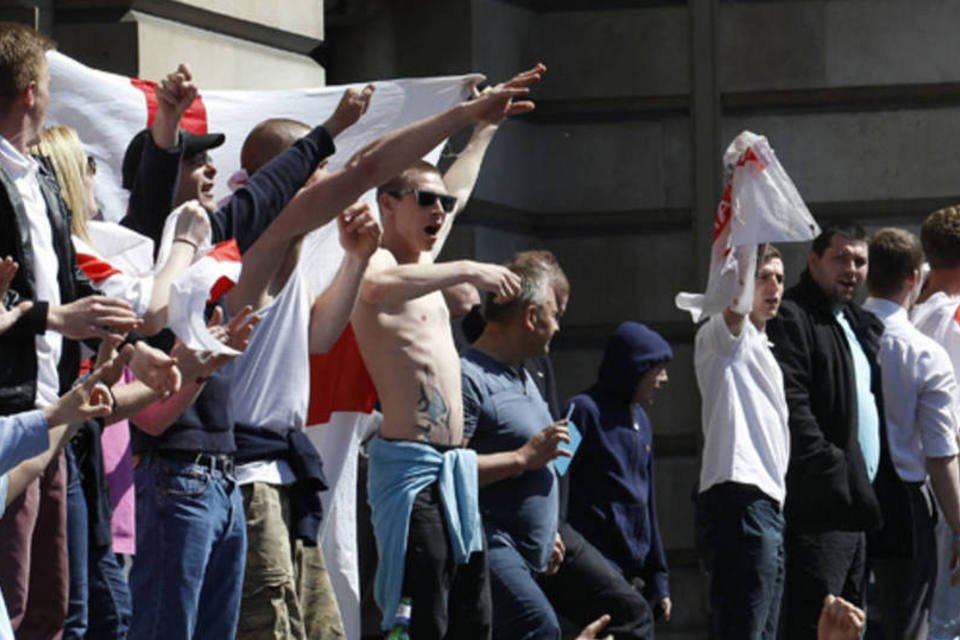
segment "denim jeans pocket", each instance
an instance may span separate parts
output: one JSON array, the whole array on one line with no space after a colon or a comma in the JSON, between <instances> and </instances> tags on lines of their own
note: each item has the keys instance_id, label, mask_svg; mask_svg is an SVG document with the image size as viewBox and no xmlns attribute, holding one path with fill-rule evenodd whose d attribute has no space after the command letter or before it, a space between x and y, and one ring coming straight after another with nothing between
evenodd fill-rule
<instances>
[{"instance_id":1,"label":"denim jeans pocket","mask_svg":"<svg viewBox=\"0 0 960 640\"><path fill-rule=\"evenodd\" d=\"M182 497L188 498L200 496L207 490L211 482L210 472L193 467L175 468L161 466L155 476L158 493L162 496L175 498Z\"/></svg>"}]
</instances>

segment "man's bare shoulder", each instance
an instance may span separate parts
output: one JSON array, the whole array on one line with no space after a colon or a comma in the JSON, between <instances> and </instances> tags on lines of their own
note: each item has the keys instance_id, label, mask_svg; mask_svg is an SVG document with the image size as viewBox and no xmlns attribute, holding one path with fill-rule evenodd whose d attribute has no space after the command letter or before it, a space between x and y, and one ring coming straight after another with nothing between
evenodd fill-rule
<instances>
[{"instance_id":1,"label":"man's bare shoulder","mask_svg":"<svg viewBox=\"0 0 960 640\"><path fill-rule=\"evenodd\" d=\"M366 274L379 271L393 267L398 266L398 262L392 253L384 247L379 247L370 258L366 271Z\"/></svg>"}]
</instances>

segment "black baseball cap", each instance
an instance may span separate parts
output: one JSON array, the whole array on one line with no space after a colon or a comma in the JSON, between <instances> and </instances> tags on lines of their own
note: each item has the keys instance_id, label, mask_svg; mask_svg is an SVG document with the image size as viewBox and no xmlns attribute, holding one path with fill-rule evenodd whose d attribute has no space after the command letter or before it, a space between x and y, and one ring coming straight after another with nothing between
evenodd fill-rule
<instances>
[{"instance_id":1,"label":"black baseball cap","mask_svg":"<svg viewBox=\"0 0 960 640\"><path fill-rule=\"evenodd\" d=\"M138 173L146 137L151 135L150 129L144 129L134 136L126 149L122 164L122 187L128 190L132 189ZM184 149L183 158L189 158L202 152L219 147L225 142L225 135L220 133L197 135L182 129L180 130L181 142Z\"/></svg>"}]
</instances>

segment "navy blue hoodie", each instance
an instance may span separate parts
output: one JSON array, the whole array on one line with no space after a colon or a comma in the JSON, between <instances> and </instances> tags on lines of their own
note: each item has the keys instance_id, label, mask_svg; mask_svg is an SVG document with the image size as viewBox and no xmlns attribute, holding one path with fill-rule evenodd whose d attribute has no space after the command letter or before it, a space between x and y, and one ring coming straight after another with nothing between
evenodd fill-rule
<instances>
[{"instance_id":1,"label":"navy blue hoodie","mask_svg":"<svg viewBox=\"0 0 960 640\"><path fill-rule=\"evenodd\" d=\"M668 571L657 521L654 495L652 457L652 428L645 410L631 401L642 376L655 366L672 359L672 351L668 343L658 334L639 322L624 322L609 338L596 384L573 398L573 420L583 435L583 440L571 464L570 472L569 522L606 556L627 578L641 577L645 584L645 595L654 601L669 596Z\"/></svg>"}]
</instances>

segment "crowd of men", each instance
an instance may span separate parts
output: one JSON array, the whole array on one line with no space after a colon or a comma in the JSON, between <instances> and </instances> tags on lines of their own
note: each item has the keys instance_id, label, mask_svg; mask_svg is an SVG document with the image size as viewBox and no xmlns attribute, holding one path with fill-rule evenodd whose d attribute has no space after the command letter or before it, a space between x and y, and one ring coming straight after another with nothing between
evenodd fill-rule
<instances>
[{"instance_id":1,"label":"crowd of men","mask_svg":"<svg viewBox=\"0 0 960 640\"><path fill-rule=\"evenodd\" d=\"M670 621L674 607L654 496L653 431L647 410L665 381L673 350L660 334L637 322L623 322L608 340L595 384L560 405L548 348L571 297L571 285L553 253L521 251L504 264L437 260L455 218L469 199L487 149L502 120L535 108L526 95L547 69L540 64L447 110L380 137L335 171L325 166L342 131L362 124L375 89L348 89L333 114L319 127L275 117L251 130L240 158L249 179L223 204L213 202L214 167L207 153L224 142L222 134L190 135L179 124L198 92L183 64L158 84L155 122L132 140L123 161L123 182L131 197L121 225L151 239L158 268L148 283L107 284L118 270L76 259L92 250L78 220L92 216L93 166L82 156L74 184L44 119L50 97L46 52L55 44L29 27L0 22L0 349L0 494L6 509L0 522L0 638L342 638L342 618L318 542L323 461L305 432L311 353L325 353L351 328L378 397L379 431L369 443L369 495L377 558L373 590L383 632L405 626L413 638L653 638L655 619ZM760 249L751 311L740 314L735 303L699 328L694 360L703 403L704 452L697 497L697 531L710 581L711 638L858 638L865 625L867 575L873 571L885 638L955 637L960 600L952 588L960 550L956 368L960 359L960 208L934 212L924 223L922 241L905 231L886 228L869 237L856 225L830 226L815 240L798 284L784 293L784 260L772 245ZM208 330L231 354L192 350L165 328L171 282L207 250L233 240L243 262L238 282L207 305ZM120 431L132 436L129 481L135 486L134 553L126 569L111 540L118 526L104 463L109 438ZM328 287L314 295L300 261L306 234L335 223L344 255ZM471 140L445 173L421 159L431 148L468 126ZM359 197L375 188L379 217ZM871 295L862 306L853 300L865 278Z\"/></svg>"}]
</instances>

